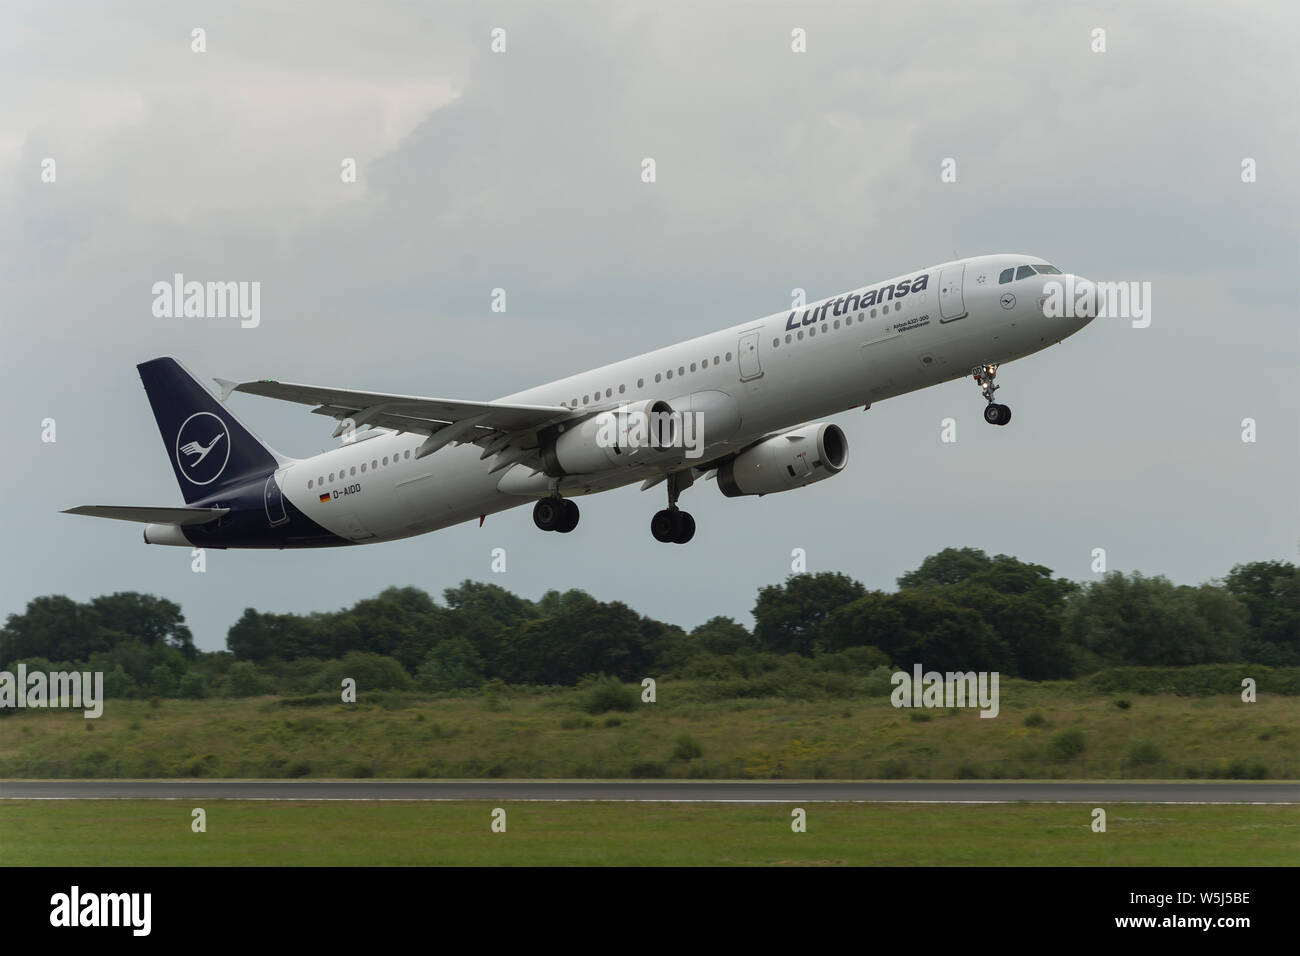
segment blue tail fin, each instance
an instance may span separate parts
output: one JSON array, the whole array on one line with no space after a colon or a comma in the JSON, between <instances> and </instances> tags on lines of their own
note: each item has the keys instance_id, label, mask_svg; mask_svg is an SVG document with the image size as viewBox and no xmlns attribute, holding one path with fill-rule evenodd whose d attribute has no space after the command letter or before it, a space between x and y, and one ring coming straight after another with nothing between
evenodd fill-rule
<instances>
[{"instance_id":1,"label":"blue tail fin","mask_svg":"<svg viewBox=\"0 0 1300 956\"><path fill-rule=\"evenodd\" d=\"M272 472L283 459L265 445L173 358L162 357L137 366L185 501L189 504L213 497L228 487Z\"/></svg>"}]
</instances>

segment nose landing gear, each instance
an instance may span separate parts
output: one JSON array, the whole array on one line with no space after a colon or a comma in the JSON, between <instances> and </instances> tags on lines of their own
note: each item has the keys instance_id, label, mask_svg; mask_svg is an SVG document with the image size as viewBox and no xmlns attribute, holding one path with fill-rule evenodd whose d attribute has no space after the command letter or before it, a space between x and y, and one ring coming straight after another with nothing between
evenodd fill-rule
<instances>
[{"instance_id":1,"label":"nose landing gear","mask_svg":"<svg viewBox=\"0 0 1300 956\"><path fill-rule=\"evenodd\" d=\"M1011 410L1007 405L998 404L993 401L994 392L1000 387L995 382L998 365L995 362L972 368L972 375L987 403L984 413L984 418L987 423L1003 426L1011 421Z\"/></svg>"}]
</instances>

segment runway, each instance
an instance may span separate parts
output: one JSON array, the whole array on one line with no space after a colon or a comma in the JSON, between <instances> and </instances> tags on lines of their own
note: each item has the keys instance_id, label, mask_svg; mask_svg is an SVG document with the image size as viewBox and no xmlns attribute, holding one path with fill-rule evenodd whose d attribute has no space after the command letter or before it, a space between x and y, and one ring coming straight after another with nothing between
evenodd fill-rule
<instances>
[{"instance_id":1,"label":"runway","mask_svg":"<svg viewBox=\"0 0 1300 956\"><path fill-rule=\"evenodd\" d=\"M516 801L608 801L631 802L754 803L857 802L880 803L940 803L961 804L1006 803L1300 804L1300 784L1289 782L1017 782L951 781L947 782L813 781L806 782L662 781L522 781L228 780L94 780L0 780L0 799L114 799L322 801L335 800L487 801L497 803Z\"/></svg>"}]
</instances>

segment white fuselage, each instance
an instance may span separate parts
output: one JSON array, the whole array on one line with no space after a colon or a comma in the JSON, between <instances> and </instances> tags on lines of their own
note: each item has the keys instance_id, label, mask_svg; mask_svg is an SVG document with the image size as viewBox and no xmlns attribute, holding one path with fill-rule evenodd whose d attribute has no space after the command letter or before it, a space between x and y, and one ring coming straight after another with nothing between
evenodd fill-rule
<instances>
[{"instance_id":1,"label":"white fuselage","mask_svg":"<svg viewBox=\"0 0 1300 956\"><path fill-rule=\"evenodd\" d=\"M1087 324L1087 318L1044 318L1041 307L1043 275L999 284L999 273L1010 267L1044 264L1044 260L1022 255L993 255L950 262L857 289L859 307L848 311L845 297L836 297L739 325L503 397L502 402L568 406L593 413L648 399L665 400L675 409L685 409L703 392L739 411L739 421L711 440L706 427L699 465L743 448L773 432L967 375L974 366L1012 361L1060 341ZM357 543L396 539L431 531L528 503L556 490L567 496L599 492L663 474L662 466L620 467L592 474L549 479L520 464L492 473L493 460L472 444L447 446L422 459L414 454L425 436L378 431L321 454L283 466L275 476L285 498L323 528ZM861 293L927 277L922 289L862 308ZM806 325L806 310L818 310Z\"/></svg>"}]
</instances>

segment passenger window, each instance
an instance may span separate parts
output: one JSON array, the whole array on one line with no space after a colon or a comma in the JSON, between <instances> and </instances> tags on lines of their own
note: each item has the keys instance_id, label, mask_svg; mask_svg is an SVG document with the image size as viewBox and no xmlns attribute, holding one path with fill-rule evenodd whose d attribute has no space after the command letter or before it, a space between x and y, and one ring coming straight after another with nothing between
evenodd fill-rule
<instances>
[{"instance_id":1,"label":"passenger window","mask_svg":"<svg viewBox=\"0 0 1300 956\"><path fill-rule=\"evenodd\" d=\"M999 284L1004 284L1012 281L1014 274L1014 268L1009 268L1002 271L999 276Z\"/></svg>"},{"instance_id":2,"label":"passenger window","mask_svg":"<svg viewBox=\"0 0 1300 956\"><path fill-rule=\"evenodd\" d=\"M1034 274L1034 270L1032 266L1022 266L1017 269L1015 278L1018 280L1030 277Z\"/></svg>"}]
</instances>

